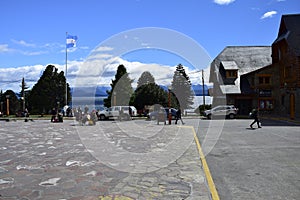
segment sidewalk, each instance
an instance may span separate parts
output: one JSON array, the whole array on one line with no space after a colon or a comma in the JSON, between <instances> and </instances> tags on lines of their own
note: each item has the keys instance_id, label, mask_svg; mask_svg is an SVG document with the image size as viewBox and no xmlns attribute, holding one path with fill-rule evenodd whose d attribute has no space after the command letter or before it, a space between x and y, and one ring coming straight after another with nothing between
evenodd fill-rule
<instances>
[{"instance_id":1,"label":"sidewalk","mask_svg":"<svg viewBox=\"0 0 300 200\"><path fill-rule=\"evenodd\" d=\"M45 119L32 122L25 122L21 121L13 122L0 122L0 200L17 199L68 199L72 200L83 199L202 199L211 199L210 191L194 137L193 132L188 127L156 125L156 122L147 122L138 120L118 123L113 121L97 122L96 126L75 126L72 120L54 124Z\"/></svg>"}]
</instances>

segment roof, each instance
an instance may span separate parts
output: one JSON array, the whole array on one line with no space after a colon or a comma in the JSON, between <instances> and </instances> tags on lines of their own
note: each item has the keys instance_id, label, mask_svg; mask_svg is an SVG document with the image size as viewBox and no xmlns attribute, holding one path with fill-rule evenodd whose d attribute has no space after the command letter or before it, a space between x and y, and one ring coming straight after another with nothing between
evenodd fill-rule
<instances>
[{"instance_id":1,"label":"roof","mask_svg":"<svg viewBox=\"0 0 300 200\"><path fill-rule=\"evenodd\" d=\"M290 15L283 15L281 19L280 26L278 33L278 35L273 44L274 44L282 40L286 40L290 48L295 52L297 56L300 56L300 14L292 14Z\"/></svg>"},{"instance_id":2,"label":"roof","mask_svg":"<svg viewBox=\"0 0 300 200\"><path fill-rule=\"evenodd\" d=\"M271 46L228 46L215 58L211 64L210 82L218 81L221 86L220 87L223 93L230 94L241 94L240 87L240 76L262 68L272 63L272 59L271 54L272 54L272 50ZM219 72L219 68L222 63L224 68L231 69L238 69L239 76L238 77L233 84L228 85L224 85L223 81L225 77L223 77Z\"/></svg>"},{"instance_id":3,"label":"roof","mask_svg":"<svg viewBox=\"0 0 300 200\"><path fill-rule=\"evenodd\" d=\"M241 92L239 85L221 85L220 87L223 94L240 94Z\"/></svg>"},{"instance_id":4,"label":"roof","mask_svg":"<svg viewBox=\"0 0 300 200\"><path fill-rule=\"evenodd\" d=\"M235 61L221 61L222 64L225 70L238 70L239 69Z\"/></svg>"}]
</instances>

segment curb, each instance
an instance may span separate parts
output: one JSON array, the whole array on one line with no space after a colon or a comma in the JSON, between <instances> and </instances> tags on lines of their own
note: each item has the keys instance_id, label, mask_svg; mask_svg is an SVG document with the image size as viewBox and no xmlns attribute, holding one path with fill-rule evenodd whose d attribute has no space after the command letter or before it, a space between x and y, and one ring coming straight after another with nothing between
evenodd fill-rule
<instances>
[{"instance_id":1,"label":"curb","mask_svg":"<svg viewBox=\"0 0 300 200\"><path fill-rule=\"evenodd\" d=\"M199 140L195 131L194 127L190 126L180 126L185 128L189 128L192 130L198 151L202 165L208 185L212 199L213 200L220 200L218 193L216 188L212 177L207 163L200 144Z\"/></svg>"}]
</instances>

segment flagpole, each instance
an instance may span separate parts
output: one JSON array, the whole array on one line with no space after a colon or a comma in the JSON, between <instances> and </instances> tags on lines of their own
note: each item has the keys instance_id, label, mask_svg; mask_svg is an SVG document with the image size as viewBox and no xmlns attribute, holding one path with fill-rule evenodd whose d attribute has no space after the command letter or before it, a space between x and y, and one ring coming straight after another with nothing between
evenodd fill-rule
<instances>
[{"instance_id":1,"label":"flagpole","mask_svg":"<svg viewBox=\"0 0 300 200\"><path fill-rule=\"evenodd\" d=\"M66 56L65 71L65 76L66 80L65 89L65 104L66 106L68 102L67 99L67 94L68 96L67 92L68 94L67 87L67 42L66 44ZM66 32L66 37L67 39L68 32Z\"/></svg>"}]
</instances>

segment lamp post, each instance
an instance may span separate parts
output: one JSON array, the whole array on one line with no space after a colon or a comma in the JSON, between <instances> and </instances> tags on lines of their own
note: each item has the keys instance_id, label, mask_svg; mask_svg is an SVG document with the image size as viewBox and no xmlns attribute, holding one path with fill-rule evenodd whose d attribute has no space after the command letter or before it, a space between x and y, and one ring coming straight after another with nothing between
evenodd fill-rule
<instances>
[{"instance_id":1,"label":"lamp post","mask_svg":"<svg viewBox=\"0 0 300 200\"><path fill-rule=\"evenodd\" d=\"M0 110L3 115L3 102L1 100L0 104L1 102L1 110Z\"/></svg>"},{"instance_id":2,"label":"lamp post","mask_svg":"<svg viewBox=\"0 0 300 200\"><path fill-rule=\"evenodd\" d=\"M24 96L22 97L21 98L23 104L22 105L22 110L25 111L25 96Z\"/></svg>"},{"instance_id":3,"label":"lamp post","mask_svg":"<svg viewBox=\"0 0 300 200\"><path fill-rule=\"evenodd\" d=\"M6 100L7 106L7 113L6 111L8 117L10 113L9 112L9 101L10 95L6 95L7 102Z\"/></svg>"},{"instance_id":4,"label":"lamp post","mask_svg":"<svg viewBox=\"0 0 300 200\"><path fill-rule=\"evenodd\" d=\"M205 92L204 79L204 70L202 70L202 86L203 100L203 108L205 112Z\"/></svg>"},{"instance_id":5,"label":"lamp post","mask_svg":"<svg viewBox=\"0 0 300 200\"><path fill-rule=\"evenodd\" d=\"M172 87L170 85L168 88L168 105L169 109L168 116L169 125L171 125L172 114L171 111L171 91Z\"/></svg>"},{"instance_id":6,"label":"lamp post","mask_svg":"<svg viewBox=\"0 0 300 200\"><path fill-rule=\"evenodd\" d=\"M116 92L113 92L113 106L116 106Z\"/></svg>"}]
</instances>

